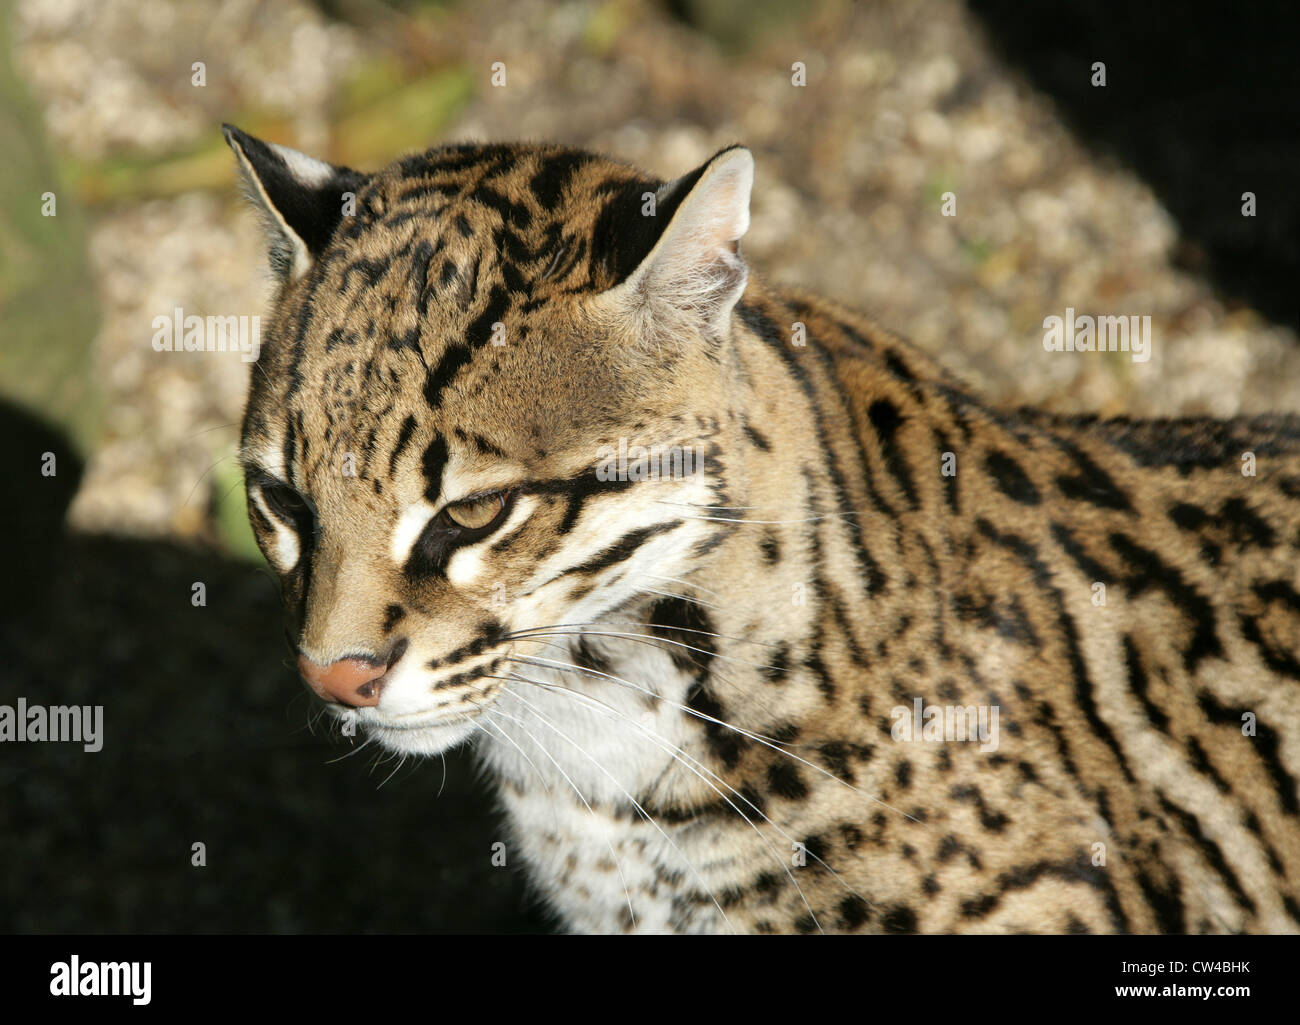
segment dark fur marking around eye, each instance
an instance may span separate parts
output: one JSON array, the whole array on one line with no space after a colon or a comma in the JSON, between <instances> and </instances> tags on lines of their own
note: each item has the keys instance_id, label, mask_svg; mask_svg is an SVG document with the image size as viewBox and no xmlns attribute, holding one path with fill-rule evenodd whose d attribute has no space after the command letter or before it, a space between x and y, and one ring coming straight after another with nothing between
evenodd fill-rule
<instances>
[{"instance_id":1,"label":"dark fur marking around eye","mask_svg":"<svg viewBox=\"0 0 1300 1025\"><path fill-rule=\"evenodd\" d=\"M250 501L248 504L250 515L257 527L263 532L268 534L274 531L274 526L267 518L256 503Z\"/></svg>"}]
</instances>

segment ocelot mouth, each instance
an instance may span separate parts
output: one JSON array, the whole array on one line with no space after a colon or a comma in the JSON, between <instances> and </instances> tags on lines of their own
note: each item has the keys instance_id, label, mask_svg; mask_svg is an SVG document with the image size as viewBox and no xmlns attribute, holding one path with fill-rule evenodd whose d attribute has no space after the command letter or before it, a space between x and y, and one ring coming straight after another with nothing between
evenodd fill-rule
<instances>
[{"instance_id":1,"label":"ocelot mouth","mask_svg":"<svg viewBox=\"0 0 1300 1025\"><path fill-rule=\"evenodd\" d=\"M362 724L362 730L383 747L400 754L430 755L439 754L457 745L475 732L477 715L459 717L453 720L437 721L404 724L396 722L373 721Z\"/></svg>"}]
</instances>

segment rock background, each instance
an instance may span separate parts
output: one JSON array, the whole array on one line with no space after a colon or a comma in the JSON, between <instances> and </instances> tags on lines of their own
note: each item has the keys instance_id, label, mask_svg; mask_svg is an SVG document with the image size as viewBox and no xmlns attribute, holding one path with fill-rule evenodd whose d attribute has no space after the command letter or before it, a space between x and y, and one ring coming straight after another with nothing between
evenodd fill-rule
<instances>
[{"instance_id":1,"label":"rock background","mask_svg":"<svg viewBox=\"0 0 1300 1025\"><path fill-rule=\"evenodd\" d=\"M583 145L675 177L737 140L753 148L759 168L745 256L769 282L810 288L856 306L933 354L996 402L1111 414L1174 415L1300 410L1300 354L1293 317L1279 325L1189 269L1185 236L1149 186L1118 159L1078 140L1053 101L1013 68L976 13L948 0L807 4L616 0L561 5L532 0L383 5L372 0L194 3L177 0L18 0L10 11L7 100L30 113L4 130L25 143L0 209L0 310L10 333L42 342L0 364L0 390L21 405L0 410L21 533L7 540L30 585L8 603L0 639L17 656L0 701L103 702L109 738L97 756L52 745L0 748L0 920L16 931L488 931L547 928L513 873L488 867L489 847L500 832L465 757L449 757L445 787L439 765L359 770L343 748L311 734L280 634L274 582L248 557L239 479L232 457L249 366L229 356L153 352L151 319L178 306L197 314L258 314L269 290L261 241L218 129L221 122L366 170L441 140L536 138ZM1081 313L1151 315L1155 355L1142 365L1121 354L1046 354L1041 345L1043 318L1071 306ZM1109 86L1075 95L1103 125L1142 101L1138 75L1112 62ZM58 248L22 213L46 180L60 197ZM1199 202L1233 210L1253 181L1246 159L1241 176ZM1094 56L1057 43L1065 73L1087 81ZM35 477L36 452L62 451L61 487ZM192 842L209 843L208 868L189 866ZM74 439L70 445L30 418L33 409ZM208 584L208 606L189 605L194 580ZM952 191L959 213L940 217L940 195ZM45 290L31 291L22 268L38 268ZM1266 212L1239 230L1273 232ZM506 66L506 87L489 84L495 61ZM791 85L793 62L806 65L807 86ZM193 62L205 62L206 85L192 84Z\"/></svg>"}]
</instances>

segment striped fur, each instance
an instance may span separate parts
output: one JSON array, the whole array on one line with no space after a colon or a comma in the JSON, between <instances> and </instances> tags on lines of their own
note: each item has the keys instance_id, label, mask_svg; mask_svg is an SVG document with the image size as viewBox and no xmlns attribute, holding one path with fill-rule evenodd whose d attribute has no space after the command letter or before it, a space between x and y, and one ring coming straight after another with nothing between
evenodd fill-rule
<instances>
[{"instance_id":1,"label":"striped fur","mask_svg":"<svg viewBox=\"0 0 1300 1025\"><path fill-rule=\"evenodd\" d=\"M432 753L471 738L498 782L516 859L567 928L584 931L1298 932L1300 927L1300 417L1134 423L991 410L910 345L830 302L766 289L741 264L734 244L747 223L748 153L732 150L671 184L606 159L549 145L436 148L367 177L341 168L333 188L319 170L295 192L292 161L230 129L245 174L268 211L281 282L251 387L242 441L254 528L282 579L296 645L318 663L356 654L392 663L378 706L341 712L394 751ZM998 743L903 741L896 727L918 697L924 705L997 709ZM601 450L622 443L699 452L700 473L655 480L601 480ZM447 503L499 490L511 497L500 527L469 544L427 527ZM342 192L356 191L355 213L339 212Z\"/></svg>"}]
</instances>

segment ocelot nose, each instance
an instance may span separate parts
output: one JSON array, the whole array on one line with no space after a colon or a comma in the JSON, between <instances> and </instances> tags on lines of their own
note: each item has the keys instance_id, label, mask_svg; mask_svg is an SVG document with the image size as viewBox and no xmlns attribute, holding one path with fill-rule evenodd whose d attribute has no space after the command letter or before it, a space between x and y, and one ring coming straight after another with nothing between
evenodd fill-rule
<instances>
[{"instance_id":1,"label":"ocelot nose","mask_svg":"<svg viewBox=\"0 0 1300 1025\"><path fill-rule=\"evenodd\" d=\"M353 707L372 707L378 705L381 687L380 679L388 671L388 665L377 665L362 658L344 658L323 667L301 654L297 662L300 674L318 696L325 700Z\"/></svg>"}]
</instances>

